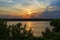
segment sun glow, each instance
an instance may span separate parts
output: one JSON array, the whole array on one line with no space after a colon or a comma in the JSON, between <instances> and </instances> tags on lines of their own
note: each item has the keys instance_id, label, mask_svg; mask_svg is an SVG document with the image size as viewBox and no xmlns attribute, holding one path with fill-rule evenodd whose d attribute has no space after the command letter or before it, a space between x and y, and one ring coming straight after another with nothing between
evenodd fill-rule
<instances>
[{"instance_id":1,"label":"sun glow","mask_svg":"<svg viewBox=\"0 0 60 40\"><path fill-rule=\"evenodd\" d=\"M32 14L31 9L26 9L28 15L31 15Z\"/></svg>"}]
</instances>

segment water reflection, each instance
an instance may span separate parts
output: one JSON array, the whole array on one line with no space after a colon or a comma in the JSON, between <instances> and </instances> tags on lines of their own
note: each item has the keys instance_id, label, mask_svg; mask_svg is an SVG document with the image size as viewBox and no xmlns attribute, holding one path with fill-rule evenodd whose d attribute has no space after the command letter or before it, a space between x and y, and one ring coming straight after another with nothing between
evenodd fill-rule
<instances>
[{"instance_id":1,"label":"water reflection","mask_svg":"<svg viewBox=\"0 0 60 40\"><path fill-rule=\"evenodd\" d=\"M27 24L27 30L28 30L32 27L32 23L30 22L25 23Z\"/></svg>"},{"instance_id":2,"label":"water reflection","mask_svg":"<svg viewBox=\"0 0 60 40\"><path fill-rule=\"evenodd\" d=\"M50 23L49 25L50 21L9 21L8 24L9 25L13 24L22 23L22 25L23 27L26 23L27 27L26 29L29 30L30 26L31 27L34 35L37 36L41 36L41 32L45 30L46 27L50 27Z\"/></svg>"}]
</instances>

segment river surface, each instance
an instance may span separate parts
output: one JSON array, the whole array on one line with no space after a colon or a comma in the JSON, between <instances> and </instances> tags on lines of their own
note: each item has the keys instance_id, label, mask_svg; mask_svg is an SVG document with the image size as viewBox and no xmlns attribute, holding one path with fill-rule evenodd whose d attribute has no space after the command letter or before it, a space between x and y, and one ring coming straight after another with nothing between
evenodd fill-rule
<instances>
[{"instance_id":1,"label":"river surface","mask_svg":"<svg viewBox=\"0 0 60 40\"><path fill-rule=\"evenodd\" d=\"M27 31L31 26L32 29L32 33L33 31L34 36L42 36L42 33L40 32L45 31L46 27L50 27L50 21L8 21L8 23L6 24L10 25L19 23L23 23L22 24L23 27L26 23L27 27Z\"/></svg>"}]
</instances>

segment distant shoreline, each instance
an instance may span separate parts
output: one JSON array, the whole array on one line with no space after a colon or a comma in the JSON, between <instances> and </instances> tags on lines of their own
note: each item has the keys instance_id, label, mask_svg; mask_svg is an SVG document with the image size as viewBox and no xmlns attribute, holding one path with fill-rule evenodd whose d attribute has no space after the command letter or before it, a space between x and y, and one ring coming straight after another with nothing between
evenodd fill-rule
<instances>
[{"instance_id":1,"label":"distant shoreline","mask_svg":"<svg viewBox=\"0 0 60 40\"><path fill-rule=\"evenodd\" d=\"M0 20L12 21L50 21L55 19L37 19L39 18L35 19L15 19L17 18L10 19L4 18L0 18Z\"/></svg>"}]
</instances>

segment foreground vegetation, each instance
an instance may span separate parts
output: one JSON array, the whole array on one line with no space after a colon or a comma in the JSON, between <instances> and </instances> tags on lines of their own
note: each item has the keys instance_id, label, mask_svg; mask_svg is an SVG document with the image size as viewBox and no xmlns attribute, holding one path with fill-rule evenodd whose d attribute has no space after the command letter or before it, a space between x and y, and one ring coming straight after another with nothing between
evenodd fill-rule
<instances>
[{"instance_id":1,"label":"foreground vegetation","mask_svg":"<svg viewBox=\"0 0 60 40\"><path fill-rule=\"evenodd\" d=\"M47 29L46 27L45 32L42 32L42 37L36 37L34 36L31 28L27 31L26 29L26 25L25 24L23 28L21 23L19 23L15 25L11 24L13 25L7 25L7 21L1 20L0 21L0 40L59 40L60 38L60 20L52 20L50 23L51 27L53 27L51 31L48 27ZM37 31L38 31L38 30L37 29Z\"/></svg>"}]
</instances>

